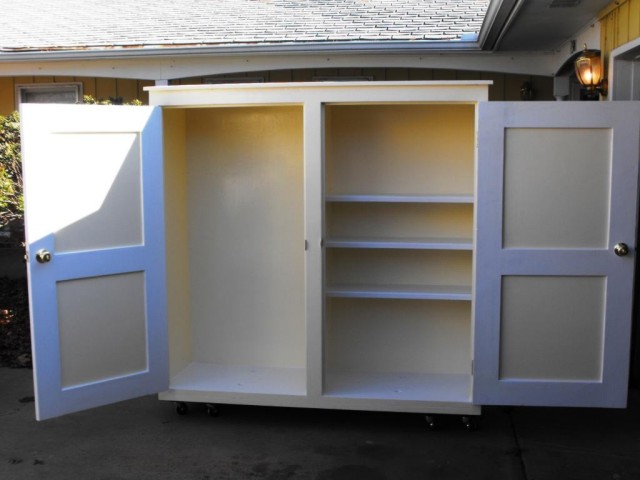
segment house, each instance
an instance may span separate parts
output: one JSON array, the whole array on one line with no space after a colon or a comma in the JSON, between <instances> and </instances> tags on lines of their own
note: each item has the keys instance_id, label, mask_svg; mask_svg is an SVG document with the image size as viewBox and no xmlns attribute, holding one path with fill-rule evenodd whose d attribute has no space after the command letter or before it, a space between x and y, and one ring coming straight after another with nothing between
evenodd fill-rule
<instances>
[{"instance_id":1,"label":"house","mask_svg":"<svg viewBox=\"0 0 640 480\"><path fill-rule=\"evenodd\" d=\"M613 49L640 37L638 0L608 2L604 0L555 0L548 2L465 0L453 2L445 0L322 0L229 0L210 2L141 1L133 3L122 0L108 3L96 1L14 2L2 0L0 55L0 115L14 110L21 101L50 101L75 102L85 95L147 101L144 86L222 82L266 82L322 80L336 78L378 80L491 79L490 100L519 100L531 88L535 99L544 100L570 96L570 63L583 44L602 50L605 60Z\"/></svg>"},{"instance_id":2,"label":"house","mask_svg":"<svg viewBox=\"0 0 640 480\"><path fill-rule=\"evenodd\" d=\"M419 139L429 129L417 129L406 121L403 106L423 106L426 97L406 92L411 89L407 84L394 84L403 97L386 96L384 100L373 96L385 87L364 82L350 85L338 84L337 82L321 87L316 84L293 88L279 85L270 87L271 94L260 95L268 90L254 85L260 82L303 81L315 80L365 80L365 81L380 81L380 80L492 80L490 99L522 100L559 98L558 99L577 99L580 96L579 87L572 81L572 60L581 52L577 46L583 43L593 46L598 43L610 60L610 71L616 74L609 77L613 88L609 96L613 98L637 98L633 80L634 59L638 49L638 5L632 1L607 7L604 2L557 1L541 4L541 2L492 2L480 1L440 2L352 1L347 10L340 10L346 2L310 2L310 1L229 1L215 3L215 11L197 11L204 3L183 4L155 3L147 8L143 1L132 6L125 3L115 5L120 17L113 20L96 5L91 14L80 13L86 20L77 25L69 22L61 9L77 5L77 12L85 12L87 4L55 3L29 16L20 7L5 10L17 16L11 19L8 28L11 32L0 55L0 64L9 86L6 98L13 95L11 100L5 102L11 108L20 103L38 102L77 102L82 94L128 100L139 96L144 99L144 85L157 85L248 82L253 84L244 90L228 87L205 90L205 100L192 95L189 102L178 104L179 109L168 109L164 118L166 131L176 133L177 138L163 144L166 152L175 147L179 161L166 163L172 166L186 160L185 145L192 132L197 140L212 142L208 127L203 134L182 128L185 118L190 119L190 125L227 125L228 117L221 121L216 112L207 112L202 120L198 116L202 111L194 111L189 107L231 103L232 105L258 105L277 110L283 104L291 101L294 105L290 112L277 111L289 115L283 124L294 126L289 129L298 133L278 144L276 153L289 145L302 145L299 139L304 138L305 145L314 145L313 167L321 164L322 141L320 140L324 127L330 128L328 120L325 125L320 105L328 106L327 117L337 118L333 137L328 136L330 145L333 139L341 138L342 133L354 129L368 114L361 112L351 120L352 103L386 103L392 106L392 122L385 121L387 126L399 125L396 130L421 132L412 136ZM589 350L593 365L587 374L588 383L594 384L603 376L598 348L602 345L601 334L604 331L600 312L604 311L600 295L586 295L594 302L582 306L584 312L590 309L591 317L596 319L589 328L583 330L580 324L573 324L574 332L587 331L592 334L591 345L597 347ZM472 188L465 190L465 194L443 202L442 197L427 194L412 202L438 204L449 202L465 204L468 218L474 217L473 161L468 164L472 166L462 170ZM455 116L450 122L447 134L451 135L457 128L466 128L464 136L471 146L467 149L467 154L456 158L474 159L475 130L473 116ZM589 141L586 149L581 141L582 152L591 153L606 144L610 134L609 126L592 126L596 124L581 125L590 129L598 129L597 138L590 132L582 133ZM596 196L604 206L599 211L608 213L613 203L608 203L608 167L598 170L597 175L601 195L593 195L582 187L583 200ZM322 352L314 346L311 392L314 401L322 397L322 374L318 374L322 366ZM466 302L473 298L471 291L418 292L419 299L456 300ZM468 405L469 378L475 376L474 357L469 357L468 352L457 358L464 362L465 381L456 387L456 394L461 393ZM610 244L609 238L602 235L594 242L600 255L603 252L613 258L614 254L623 258L629 251L623 240L632 236L627 233L611 252L601 246ZM473 242L443 246L429 242L412 250L472 250ZM417 158L404 150L406 145L416 147L415 151L430 152L436 144L434 137L431 144L412 145L400 140L393 145L400 148L404 155L396 155L397 158ZM366 189L354 189L346 202L339 192L334 196L325 192L324 201L337 203L362 202L362 196L357 193ZM52 258L45 245L33 244L35 257L30 259L31 265L48 263ZM133 295L143 298L145 278L158 279L161 275L150 275L144 278L138 270L130 278L137 290L131 289ZM296 350L296 368L300 367L302 374L296 383L295 393L286 395L298 396L300 391L306 391L305 366L299 367L298 363L304 364L304 355ZM153 88L154 105L176 106L171 102L167 88ZM604 274L594 273L581 275L590 277L588 281L595 292L605 292ZM394 200L390 201L387 195L373 195L369 203L381 203L381 196L386 198L382 203L406 203L406 196L412 197L410 192L405 192L401 202L398 202L394 193L390 195ZM91 119L78 123L75 114L66 117L74 119L79 126L66 132L75 135L86 131L82 129L94 125ZM38 27L18 31L20 17L30 17ZM630 108L621 115L609 115L618 125L626 123L620 119L635 119ZM471 328L465 328L457 353L467 350ZM557 116L553 117L554 123L558 118L568 116L567 111L579 112L573 108L585 105L573 104L562 112L552 104ZM313 97L312 89L339 92L339 97ZM319 257L319 248L324 248L323 239L314 237L313 250L314 259ZM346 292L348 298L370 298L371 291ZM613 112L613 108L637 107L628 103L614 106L612 101L599 107ZM484 92L475 97L467 97L466 102L473 103L485 99L484 85L475 87ZM383 295L398 295L396 291L373 292L374 298L401 298ZM376 338L386 337L396 327L387 323ZM504 145L504 141L477 141L478 151L486 145ZM519 279L510 284L516 291L516 296L530 287L519 284ZM350 147L359 147L375 143L364 141L360 137L351 141ZM322 219L317 209L312 217L317 235ZM322 326L320 308L314 311L314 328ZM298 329L298 346L306 345L307 339L302 328ZM253 103L238 95L237 91L253 91ZM81 375L70 380L68 385L85 384L85 376ZM315 193L319 193L322 174L313 176ZM441 117L433 113L435 106L442 97L433 96L430 114L439 120ZM483 319L495 322L500 316L483 311ZM338 354L333 356L341 360L341 354L348 351L348 348L333 344ZM343 298L345 291L327 289L328 295ZM220 205L207 196L196 205ZM318 285L321 269L316 261L313 281ZM175 248L176 253L190 251L187 241ZM635 198L634 188L617 188L615 193L625 192ZM289 251L301 251L301 245L308 246L306 239L299 238L296 244L300 249L290 248ZM197 152L214 151L219 144L210 143ZM535 140L520 150L528 152L540 134L536 129L533 135ZM484 193L506 192L500 185L493 189L485 187ZM518 338L518 345L529 344L526 332ZM627 122L627 131L632 139L636 133L631 122ZM286 202L287 205L303 205L299 198ZM202 187L202 192L217 192L223 189ZM57 191L41 196L46 199L57 198ZM633 223L626 220L609 224L630 226ZM302 92L295 102L291 100L292 91ZM577 173L586 171L582 163L575 164ZM313 290L316 299L323 294L322 287ZM146 340L144 327L138 333L142 343ZM438 140L449 145L457 143L449 135L448 140ZM411 172L396 183L403 184L411 178ZM239 112L241 108L230 108L231 114L241 113L243 116L247 111ZM528 124L533 130L550 123ZM45 187L58 184L44 182L38 192L45 191ZM528 222L527 226L547 224L538 220ZM567 295L561 295L575 303L575 297L567 290ZM583 208L587 213L583 217L591 219L592 208ZM358 90L355 101L347 89ZM260 126L279 124L265 119ZM515 177L518 181L526 177L521 170ZM564 345L572 345L571 336L564 338ZM385 373L385 361L380 361L380 373ZM44 135L58 135L60 132L40 131ZM382 248L380 242L363 248ZM39 154L47 160L47 151L44 147ZM311 118L301 121L301 110ZM625 294L625 306L630 306L630 296ZM470 327L472 317L466 314L466 325ZM626 387L626 375L617 375L618 382L624 376L624 387ZM32 40L32 32L38 31L38 40ZM270 135L259 135L260 140L273 138ZM545 288L554 283L543 278ZM141 22L139 11L148 11ZM633 169L633 155L626 156ZM544 277L544 273L528 274L533 277ZM580 274L564 274L564 280ZM235 142L236 145L254 144L255 142ZM563 143L564 153L573 149ZM537 158L529 157L527 161L537 164ZM600 219L597 225L607 225L608 221ZM310 98L316 98L314 107L307 108L311 104ZM581 318L581 315L563 315L568 318ZM200 178L197 173L190 172L190 178ZM483 102L483 108L490 108L491 102ZM193 360L193 368L199 368L199 361ZM517 375L528 375L528 370L519 371ZM511 274L512 277L526 276L526 273ZM174 368L182 369L182 358ZM340 391L340 380L332 386ZM490 125L478 116L479 124ZM617 175L616 180L634 177ZM179 176L169 174L164 178L174 179ZM82 295L69 294L69 298L80 298ZM348 338L350 335L335 335L339 339ZM544 357L534 351L530 357ZM634 266L626 259L627 270ZM498 265L499 262L485 262L485 265ZM402 290L399 295L405 295L414 293ZM575 202L576 205L587 205L586 201ZM161 235L149 235L147 238L161 238ZM77 345L79 342L71 339L68 344ZM237 224L237 217L233 216L232 226ZM261 339L254 339L255 344L262 345ZM260 238L260 235L248 235L247 238ZM86 159L86 151L77 158ZM546 182L545 171L539 177ZM478 212L484 208L478 200ZM473 220L464 224L473 228ZM144 364L144 355L136 367ZM88 114L88 109L74 108ZM600 159L608 158L606 155L595 155ZM419 344L414 351L424 351ZM112 278L115 277L115 273L103 274ZM495 334L490 340L494 343L498 337ZM128 331L129 325L124 323L123 330ZM469 261L464 264L469 268L473 264ZM37 238L44 242L47 235ZM329 245L329 247L343 248L340 245ZM94 293L100 289L97 281ZM30 118L40 119L39 113ZM488 223L500 225L499 220ZM346 110L340 110L340 106L348 106ZM501 167L494 165L494 173ZM237 104L232 99L241 97ZM382 117L381 109L375 114ZM304 327L304 323L298 323L297 327ZM162 178L162 173L152 178ZM259 255L261 260L269 255ZM297 319L304 318L304 315L297 315ZM29 83L24 77L32 77ZM404 242L400 248L408 248ZM351 244L347 248L359 248ZM76 319L82 315L70 315ZM298 383L304 387L298 391ZM168 395L165 399L177 399ZM97 151L92 145L90 152ZM114 296L113 306L118 303ZM334 265L340 265L340 261L333 262ZM204 228L207 232L215 228ZM480 336L476 334L476 345ZM193 283L208 284L206 281ZM367 348L361 347L360 354ZM364 168L350 170L364 171ZM517 314L511 318L520 319ZM612 351L609 345L607 355ZM45 82L37 83L36 78ZM452 85L438 87L444 89ZM189 89L192 93L199 89ZM551 117L543 117L550 122ZM41 164L51 166L51 162ZM398 364L394 368L402 370ZM336 110L332 105L339 104ZM25 106L24 113L30 110ZM222 176L212 175L214 179ZM492 308L500 302L494 302ZM574 377L562 377L561 380ZM320 201L316 194L315 201Z\"/></svg>"}]
</instances>

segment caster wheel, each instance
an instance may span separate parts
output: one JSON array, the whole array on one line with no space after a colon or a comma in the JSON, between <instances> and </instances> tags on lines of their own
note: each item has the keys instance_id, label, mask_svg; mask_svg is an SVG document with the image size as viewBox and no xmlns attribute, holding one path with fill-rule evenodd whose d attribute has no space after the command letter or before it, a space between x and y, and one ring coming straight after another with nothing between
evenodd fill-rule
<instances>
[{"instance_id":1,"label":"caster wheel","mask_svg":"<svg viewBox=\"0 0 640 480\"><path fill-rule=\"evenodd\" d=\"M436 426L435 417L431 415L425 415L425 420L427 424L427 427L431 430L435 430L436 428Z\"/></svg>"},{"instance_id":2,"label":"caster wheel","mask_svg":"<svg viewBox=\"0 0 640 480\"><path fill-rule=\"evenodd\" d=\"M470 416L463 416L461 420L464 426L468 431L472 431L476 430L477 426L477 422L475 418Z\"/></svg>"},{"instance_id":3,"label":"caster wheel","mask_svg":"<svg viewBox=\"0 0 640 480\"><path fill-rule=\"evenodd\" d=\"M175 402L175 410L178 415L185 415L188 411L188 407L186 403L184 402Z\"/></svg>"},{"instance_id":4,"label":"caster wheel","mask_svg":"<svg viewBox=\"0 0 640 480\"><path fill-rule=\"evenodd\" d=\"M215 417L219 416L220 413L218 407L214 404L206 404L206 409L207 415L211 417Z\"/></svg>"}]
</instances>

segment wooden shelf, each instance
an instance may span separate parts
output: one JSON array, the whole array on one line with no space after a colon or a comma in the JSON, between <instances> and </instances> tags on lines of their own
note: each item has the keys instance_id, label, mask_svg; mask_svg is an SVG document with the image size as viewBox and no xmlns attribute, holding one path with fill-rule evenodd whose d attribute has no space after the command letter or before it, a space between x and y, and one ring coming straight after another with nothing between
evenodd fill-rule
<instances>
[{"instance_id":1,"label":"wooden shelf","mask_svg":"<svg viewBox=\"0 0 640 480\"><path fill-rule=\"evenodd\" d=\"M328 285L326 291L328 297L349 298L368 298L393 299L439 300L462 301L470 301L472 298L471 288L466 286L426 286L404 285Z\"/></svg>"},{"instance_id":2,"label":"wooden shelf","mask_svg":"<svg viewBox=\"0 0 640 480\"><path fill-rule=\"evenodd\" d=\"M193 362L171 379L170 388L174 390L252 394L288 395L301 396L306 395L306 374L304 368L285 368L263 367L233 366Z\"/></svg>"},{"instance_id":3,"label":"wooden shelf","mask_svg":"<svg viewBox=\"0 0 640 480\"><path fill-rule=\"evenodd\" d=\"M325 245L330 248L354 248L377 249L406 249L429 250L472 250L473 246L473 239L459 238L417 238L413 239L401 238L387 238L381 237L379 238L333 238L327 239Z\"/></svg>"},{"instance_id":4,"label":"wooden shelf","mask_svg":"<svg viewBox=\"0 0 640 480\"><path fill-rule=\"evenodd\" d=\"M404 373L344 373L328 372L325 379L325 386L324 395L333 397L367 399L430 401L439 401L469 403L471 396L471 376L466 374L426 374Z\"/></svg>"},{"instance_id":5,"label":"wooden shelf","mask_svg":"<svg viewBox=\"0 0 640 480\"><path fill-rule=\"evenodd\" d=\"M444 195L399 195L357 194L330 194L325 196L325 202L349 202L372 203L441 203L470 204L474 204L474 196L470 194Z\"/></svg>"}]
</instances>

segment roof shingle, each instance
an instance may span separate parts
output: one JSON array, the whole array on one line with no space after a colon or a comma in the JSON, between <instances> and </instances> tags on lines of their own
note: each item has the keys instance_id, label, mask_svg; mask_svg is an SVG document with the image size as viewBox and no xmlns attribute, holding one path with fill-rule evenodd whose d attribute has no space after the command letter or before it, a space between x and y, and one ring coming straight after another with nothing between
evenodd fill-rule
<instances>
[{"instance_id":1,"label":"roof shingle","mask_svg":"<svg viewBox=\"0 0 640 480\"><path fill-rule=\"evenodd\" d=\"M118 47L164 47L192 45L223 46L253 44L280 44L347 41L389 41L397 40L423 42L459 41L479 33L490 0L134 0L19 0L0 0L0 51L23 51L113 48Z\"/></svg>"}]
</instances>

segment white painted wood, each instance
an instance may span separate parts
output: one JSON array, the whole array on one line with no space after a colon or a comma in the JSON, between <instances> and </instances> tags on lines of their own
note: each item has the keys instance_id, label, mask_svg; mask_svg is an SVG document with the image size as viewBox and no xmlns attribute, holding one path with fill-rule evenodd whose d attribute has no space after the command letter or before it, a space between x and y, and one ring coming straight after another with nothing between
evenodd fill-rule
<instances>
[{"instance_id":1,"label":"white painted wood","mask_svg":"<svg viewBox=\"0 0 640 480\"><path fill-rule=\"evenodd\" d=\"M610 188L610 163L612 139L611 129L544 129L510 128L505 131L504 204L504 248L560 249L565 248L607 248Z\"/></svg>"},{"instance_id":2,"label":"white painted wood","mask_svg":"<svg viewBox=\"0 0 640 480\"><path fill-rule=\"evenodd\" d=\"M380 373L401 375L410 374L471 374L470 342L471 303L467 301L450 301L397 299L341 298L328 297L326 304L327 314L325 325L325 366L327 374L353 373L374 374Z\"/></svg>"},{"instance_id":3,"label":"white painted wood","mask_svg":"<svg viewBox=\"0 0 640 480\"><path fill-rule=\"evenodd\" d=\"M475 345L473 402L480 404L495 404L622 407L626 405L634 262L636 247L636 221L640 117L640 106L635 103L549 103L521 104L492 102L480 104L478 178L476 225L478 230L475 272ZM577 128L597 133L611 128L609 168L599 169L601 186L610 180L610 197L597 195L607 208L607 228L606 243L592 242L586 248L578 236L575 246L569 244L570 235L561 233L562 241L547 245L537 243L525 249L518 242L511 248L506 240L503 213L506 209L504 192L511 187L505 185L510 159L506 158L505 137L510 129L532 129L532 135L540 129L568 129L570 136ZM552 236L567 226L558 221L535 225ZM631 249L627 257L617 257L612 250L617 242L626 242ZM543 331L553 320L539 318L547 309L562 326L554 325L548 336ZM580 190L573 182L582 180L580 176L564 175L562 180L569 183L565 192ZM596 301L606 282L606 293L602 313ZM544 277L550 277L563 285L555 291L546 284ZM537 355L549 355L559 365L556 370ZM531 207L553 209L553 202L532 202ZM527 342L524 338L532 327L531 344L524 350L514 353ZM562 161L571 145L556 152L558 164ZM585 204L575 203L571 208L592 207L591 199ZM590 364L577 367L573 355ZM571 202L571 198L560 195L558 201ZM522 283L532 288L511 288ZM601 341L597 332L601 329L605 332ZM590 313L585 312L585 303L590 305ZM584 281L585 290L580 288L580 281ZM597 297L586 300L583 295ZM574 335L564 333L565 328Z\"/></svg>"},{"instance_id":4,"label":"white painted wood","mask_svg":"<svg viewBox=\"0 0 640 480\"><path fill-rule=\"evenodd\" d=\"M154 105L186 107L255 105L260 104L283 105L300 104L319 101L325 104L339 103L345 105L399 103L457 102L471 104L480 101L488 100L488 86L492 81L407 81L391 82L313 82L199 85L160 87L149 87L150 104Z\"/></svg>"},{"instance_id":5,"label":"white painted wood","mask_svg":"<svg viewBox=\"0 0 640 480\"><path fill-rule=\"evenodd\" d=\"M326 280L328 284L341 284L346 285L369 284L386 285L390 284L401 285L446 285L469 286L472 282L472 252L461 250L416 250L394 249L355 249L331 248L326 250L327 267Z\"/></svg>"},{"instance_id":6,"label":"white painted wood","mask_svg":"<svg viewBox=\"0 0 640 480\"><path fill-rule=\"evenodd\" d=\"M532 75L547 75L558 70L558 66L564 62L570 53L546 52L481 52L448 54L421 52L414 55L406 51L393 53L367 50L369 54L364 54L352 46L347 50L330 52L265 53L262 45L260 54L235 49L235 54L220 51L218 46L214 52L200 47L186 50L178 48L172 49L170 56L167 48L159 49L125 49L94 51L80 50L72 52L44 52L45 58L40 57L35 58L31 52L25 54L30 61L18 60L19 54L0 63L0 72L7 76L61 75L112 77L116 71L119 78L158 80L175 79L240 72L316 68L433 68L500 72ZM103 58L111 53L116 58ZM94 58L98 53L102 58ZM587 43L595 45L597 41ZM84 57L89 52L89 58Z\"/></svg>"},{"instance_id":7,"label":"white painted wood","mask_svg":"<svg viewBox=\"0 0 640 480\"><path fill-rule=\"evenodd\" d=\"M359 410L478 415L481 408L470 403L470 393L471 376L462 374L408 374L400 375L378 374L329 374L327 384L331 386L323 396L304 396L305 371L301 369L249 369L245 367L225 367L203 364L192 364L172 380L171 388L160 394L160 400L211 403L245 404L274 406ZM240 380L242 384L240 388L233 384Z\"/></svg>"},{"instance_id":8,"label":"white painted wood","mask_svg":"<svg viewBox=\"0 0 640 480\"><path fill-rule=\"evenodd\" d=\"M470 402L471 376L462 374L399 374L377 373L332 373L327 376L325 395L333 397L353 398L363 400L380 399L409 401L426 401L461 403Z\"/></svg>"},{"instance_id":9,"label":"white painted wood","mask_svg":"<svg viewBox=\"0 0 640 480\"><path fill-rule=\"evenodd\" d=\"M147 371L147 359L145 309L145 281L143 272L130 272L121 274L61 281L57 283L57 300L61 365L61 387L65 389L109 378L121 377ZM117 347L117 355L114 355L113 347Z\"/></svg>"},{"instance_id":10,"label":"white painted wood","mask_svg":"<svg viewBox=\"0 0 640 480\"><path fill-rule=\"evenodd\" d=\"M334 245L335 240L356 241L360 243L371 241L373 247L385 245L391 248L398 248L415 246L420 247L422 242L424 247L450 247L454 249L466 248L465 242L471 249L473 234L473 204L425 203L389 203L327 202L325 218L327 245Z\"/></svg>"},{"instance_id":11,"label":"white painted wood","mask_svg":"<svg viewBox=\"0 0 640 480\"><path fill-rule=\"evenodd\" d=\"M67 393L89 378L90 386L127 381L119 393L101 389L101 404L115 401L137 388L164 390L159 398L171 400L374 410L477 414L480 408L471 403L472 263L475 103L487 98L486 82L350 84L179 87L154 89L152 102L165 104L163 148L156 136L157 159L165 155L166 204L157 196L150 207L147 196L163 192L147 187L146 164L142 167L141 209L142 235L135 236L135 217L117 248L105 248L87 236L80 253L58 253L45 269L56 265L63 281L62 312L86 312L90 305L73 306L77 282L86 282L81 291L102 291L103 284L126 278L127 298L118 307L140 312L142 296L147 313L161 308L169 317L171 383L165 361L161 383L139 386L141 329L134 331L118 361L100 363L97 376L111 376L108 382L92 382L92 362L66 377ZM373 162L390 172L388 183L376 178L358 193L349 187L332 198L323 177L328 169L347 174L343 154L365 140L354 127L335 129L333 113L345 107L346 116L367 112L371 106L385 153L369 148ZM96 126L127 138L130 118L109 129L100 121L84 118L72 127L78 129ZM155 342L166 345L166 332L147 327L149 366L155 361ZM322 238L365 239L357 248L322 248ZM135 256L165 237L169 248L139 260ZM84 336L72 321L64 326L70 345ZM414 181L414 163L419 176L440 172L417 189L404 183ZM149 293L151 287L166 282L169 289L166 301ZM123 195L128 205L136 206L137 191L132 183ZM465 148L462 156L450 155L446 145L454 140ZM157 222L166 214L166 229L149 229L147 222ZM167 270L141 274L149 262L162 269L166 260ZM346 146L337 156L325 150L326 144ZM115 288L105 287L105 302L114 304ZM162 162L156 162L155 179L162 179ZM394 131L405 140L397 142L387 130ZM121 164L128 167L136 163L130 157ZM356 135L350 140L338 139L341 134ZM463 140L455 135L464 124ZM88 355L74 351L70 359ZM96 326L92 336L105 334ZM145 134L139 145L145 151Z\"/></svg>"},{"instance_id":12,"label":"white painted wood","mask_svg":"<svg viewBox=\"0 0 640 480\"><path fill-rule=\"evenodd\" d=\"M468 195L457 195L453 194L445 195L379 195L353 194L330 194L325 196L325 201L330 202L347 202L370 203L432 203L455 204L459 203L464 204L474 204L474 196L470 194Z\"/></svg>"},{"instance_id":13,"label":"white painted wood","mask_svg":"<svg viewBox=\"0 0 640 480\"><path fill-rule=\"evenodd\" d=\"M637 38L611 51L609 61L609 72L607 77L609 81L609 90L607 100L640 100L640 83L638 80L640 77L640 59L638 58L640 53L640 38Z\"/></svg>"},{"instance_id":14,"label":"white painted wood","mask_svg":"<svg viewBox=\"0 0 640 480\"><path fill-rule=\"evenodd\" d=\"M456 403L470 401L471 325L470 317L475 153L475 110L473 105L451 104L381 104L352 105L334 104L327 107L325 165L326 237L325 394L332 397L358 399L365 403L375 399L445 401Z\"/></svg>"},{"instance_id":15,"label":"white painted wood","mask_svg":"<svg viewBox=\"0 0 640 480\"><path fill-rule=\"evenodd\" d=\"M474 181L474 105L448 104L378 104L374 105L333 105L327 107L326 124L326 155L330 160L326 165L325 188L328 195L341 194L376 195L433 195L472 194Z\"/></svg>"},{"instance_id":16,"label":"white painted wood","mask_svg":"<svg viewBox=\"0 0 640 480\"><path fill-rule=\"evenodd\" d=\"M397 249L452 250L472 250L472 239L444 238L351 238L328 238L325 245L330 248L358 248L381 249Z\"/></svg>"},{"instance_id":17,"label":"white painted wood","mask_svg":"<svg viewBox=\"0 0 640 480\"><path fill-rule=\"evenodd\" d=\"M166 228L165 232L166 254L167 310L169 334L170 375L173 376L183 369L192 361L193 353L191 318L191 300L189 266L188 191L187 173L188 169L186 154L186 111L179 109L167 109L163 111L164 169L164 189L167 200L164 207Z\"/></svg>"},{"instance_id":18,"label":"white painted wood","mask_svg":"<svg viewBox=\"0 0 640 480\"><path fill-rule=\"evenodd\" d=\"M161 114L159 109L143 107L111 107L52 105L23 105L21 113L23 143L29 283L37 419L45 419L158 391L168 386L168 368L165 293L162 140ZM52 254L51 263L37 263L36 251L47 248Z\"/></svg>"},{"instance_id":19,"label":"white painted wood","mask_svg":"<svg viewBox=\"0 0 640 480\"><path fill-rule=\"evenodd\" d=\"M304 182L305 234L306 250L305 255L306 289L305 293L306 313L306 363L307 379L306 390L308 398L317 398L322 394L323 380L323 260L322 248L324 207L322 196L323 180L323 153L324 111L320 102L307 102L304 106Z\"/></svg>"},{"instance_id":20,"label":"white painted wood","mask_svg":"<svg viewBox=\"0 0 640 480\"><path fill-rule=\"evenodd\" d=\"M460 286L422 285L328 285L326 289L326 294L330 297L355 298L409 299L424 300L451 300L470 301L472 298L471 291L471 287Z\"/></svg>"},{"instance_id":21,"label":"white painted wood","mask_svg":"<svg viewBox=\"0 0 640 480\"><path fill-rule=\"evenodd\" d=\"M193 362L274 367L304 367L306 363L304 201L303 110L297 106L259 106L247 108L191 109L186 112L186 140L188 195L190 289Z\"/></svg>"},{"instance_id":22,"label":"white painted wood","mask_svg":"<svg viewBox=\"0 0 640 480\"><path fill-rule=\"evenodd\" d=\"M304 396L306 392L306 373L304 368L281 368L258 366L221 365L201 363L191 363L178 374L171 378L169 389L176 390L190 390L208 392L220 392L246 394L284 395L291 395Z\"/></svg>"},{"instance_id":23,"label":"white painted wood","mask_svg":"<svg viewBox=\"0 0 640 480\"><path fill-rule=\"evenodd\" d=\"M48 227L56 232L55 247L57 253L94 250L119 246L142 245L143 239L140 170L141 166L139 138L137 134L114 132L93 134L84 132L74 137L74 149L54 163L46 166L51 169L72 172L69 176L69 187L58 191L56 195L47 200L49 211L46 216L57 223ZM52 138L48 148L54 151L64 151L69 140L67 136L59 135Z\"/></svg>"},{"instance_id":24,"label":"white painted wood","mask_svg":"<svg viewBox=\"0 0 640 480\"><path fill-rule=\"evenodd\" d=\"M504 276L502 283L502 310L499 379L513 379L563 381L584 381L601 382L602 372L606 278L597 276Z\"/></svg>"}]
</instances>

